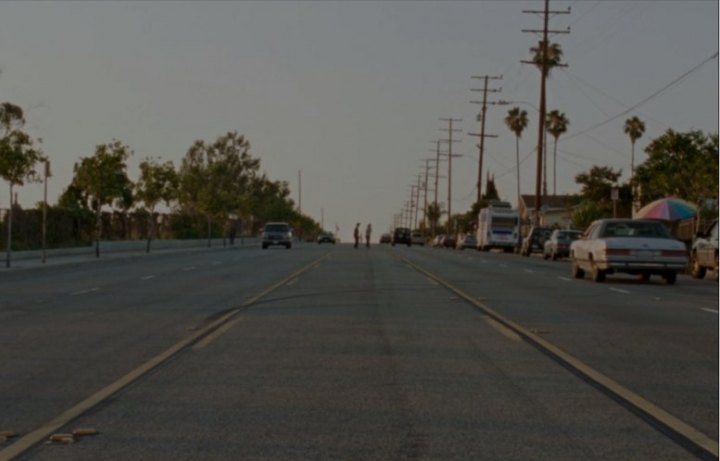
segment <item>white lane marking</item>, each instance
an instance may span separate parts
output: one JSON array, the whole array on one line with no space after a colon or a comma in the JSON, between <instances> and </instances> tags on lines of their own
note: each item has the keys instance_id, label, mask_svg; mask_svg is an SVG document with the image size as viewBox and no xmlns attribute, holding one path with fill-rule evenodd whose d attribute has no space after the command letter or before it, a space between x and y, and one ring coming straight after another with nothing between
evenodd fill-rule
<instances>
[{"instance_id":1,"label":"white lane marking","mask_svg":"<svg viewBox=\"0 0 720 461\"><path fill-rule=\"evenodd\" d=\"M191 266L184 268L183 271L190 271L195 269L195 266Z\"/></svg>"},{"instance_id":2,"label":"white lane marking","mask_svg":"<svg viewBox=\"0 0 720 461\"><path fill-rule=\"evenodd\" d=\"M72 296L74 296L86 294L100 290L101 289L97 287L93 287L95 288L92 288L75 292L71 293Z\"/></svg>"},{"instance_id":3,"label":"white lane marking","mask_svg":"<svg viewBox=\"0 0 720 461\"><path fill-rule=\"evenodd\" d=\"M565 281L572 281L572 279L566 277L560 276L558 276L558 279Z\"/></svg>"},{"instance_id":4,"label":"white lane marking","mask_svg":"<svg viewBox=\"0 0 720 461\"><path fill-rule=\"evenodd\" d=\"M616 288L612 287L608 289L611 291L612 291L624 294L631 294L631 292L626 290Z\"/></svg>"},{"instance_id":5,"label":"white lane marking","mask_svg":"<svg viewBox=\"0 0 720 461\"><path fill-rule=\"evenodd\" d=\"M523 270L527 273L530 273L531 274L535 272L531 269L525 269Z\"/></svg>"},{"instance_id":6,"label":"white lane marking","mask_svg":"<svg viewBox=\"0 0 720 461\"><path fill-rule=\"evenodd\" d=\"M141 278L143 279L141 280L149 280L155 278L155 275L149 275Z\"/></svg>"},{"instance_id":7,"label":"white lane marking","mask_svg":"<svg viewBox=\"0 0 720 461\"><path fill-rule=\"evenodd\" d=\"M716 314L720 314L720 312L717 310L706 308L701 308L701 310L708 312L714 313Z\"/></svg>"}]
</instances>

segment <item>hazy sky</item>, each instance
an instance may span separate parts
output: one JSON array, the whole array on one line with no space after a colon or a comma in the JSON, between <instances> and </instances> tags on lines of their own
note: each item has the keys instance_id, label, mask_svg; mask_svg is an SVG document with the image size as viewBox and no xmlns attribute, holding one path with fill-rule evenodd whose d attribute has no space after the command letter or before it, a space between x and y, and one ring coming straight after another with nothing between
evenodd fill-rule
<instances>
[{"instance_id":1,"label":"hazy sky","mask_svg":"<svg viewBox=\"0 0 720 461\"><path fill-rule=\"evenodd\" d=\"M522 193L535 193L535 178L539 71L521 62L540 38L521 29L541 29L542 17L522 11L543 9L540 1L411 2L329 1L307 2L4 2L0 3L0 99L23 106L32 136L41 137L54 173L49 186L51 203L71 181L73 164L82 156L93 155L95 145L119 139L135 150L128 174L136 180L141 159L159 156L178 165L194 139L212 140L232 129L249 137L253 152L271 179L288 181L297 203L299 169L302 173L302 210L319 221L323 208L325 228L340 227L342 239L349 240L355 222L372 223L377 235L387 229L410 196L410 190L446 125L440 118L462 118L453 171L453 213L467 210L474 201L478 164L477 139L465 134L480 131L476 118L481 106L469 103L480 98L477 75L503 75L490 86L503 89L490 100L522 101L531 121L520 142ZM559 109L570 119L570 129L558 145L558 193L578 192L573 176L598 164L622 169L627 178L630 164L630 143L622 128L625 119L634 114L646 122L646 132L636 145L636 163L643 161L646 143L668 129L718 131L718 59L713 59L628 114L579 136L573 135L617 115L659 91L718 51L718 1L644 1L551 1L551 9L573 12L552 17L551 29L572 29L551 39L561 45L569 68L553 70L548 83L548 109ZM495 176L502 199L516 202L515 137L502 122L510 106L490 106L485 131L499 137L486 140L485 169ZM42 185L31 184L19 189L21 205L31 206L42 198ZM8 206L7 186L0 186L0 209ZM441 179L439 200L447 199L447 180Z\"/></svg>"}]
</instances>

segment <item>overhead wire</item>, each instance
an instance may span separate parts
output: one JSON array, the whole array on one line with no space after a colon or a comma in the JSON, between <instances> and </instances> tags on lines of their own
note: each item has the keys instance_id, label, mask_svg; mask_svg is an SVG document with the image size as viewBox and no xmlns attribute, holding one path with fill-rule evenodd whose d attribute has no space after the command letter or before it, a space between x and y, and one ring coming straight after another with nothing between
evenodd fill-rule
<instances>
[{"instance_id":1,"label":"overhead wire","mask_svg":"<svg viewBox=\"0 0 720 461\"><path fill-rule=\"evenodd\" d=\"M713 55L705 59L701 62L672 81L639 102L633 105L629 108L605 120L580 131L563 138L566 140L574 138L605 125L623 116L628 114L638 107L648 102L679 83L706 64L719 56L717 51Z\"/></svg>"}]
</instances>

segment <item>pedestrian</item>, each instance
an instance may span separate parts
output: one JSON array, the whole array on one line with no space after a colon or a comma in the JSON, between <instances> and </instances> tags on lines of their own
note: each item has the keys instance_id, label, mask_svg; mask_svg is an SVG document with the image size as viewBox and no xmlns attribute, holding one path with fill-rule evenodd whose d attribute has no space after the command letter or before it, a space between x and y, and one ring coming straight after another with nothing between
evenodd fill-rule
<instances>
[{"instance_id":1,"label":"pedestrian","mask_svg":"<svg viewBox=\"0 0 720 461\"><path fill-rule=\"evenodd\" d=\"M354 244L354 248L358 248L360 240L360 223L357 223L355 228L354 231L354 239L355 243Z\"/></svg>"},{"instance_id":2,"label":"pedestrian","mask_svg":"<svg viewBox=\"0 0 720 461\"><path fill-rule=\"evenodd\" d=\"M366 243L366 247L369 248L370 246L370 242L372 230L372 227L370 223L368 223L366 229L365 233Z\"/></svg>"}]
</instances>

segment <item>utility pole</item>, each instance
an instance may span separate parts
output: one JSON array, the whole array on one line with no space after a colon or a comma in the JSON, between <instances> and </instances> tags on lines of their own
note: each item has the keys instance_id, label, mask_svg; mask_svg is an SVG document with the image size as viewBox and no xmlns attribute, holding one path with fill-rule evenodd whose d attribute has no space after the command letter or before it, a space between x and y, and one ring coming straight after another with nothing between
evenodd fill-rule
<instances>
[{"instance_id":1,"label":"utility pole","mask_svg":"<svg viewBox=\"0 0 720 461\"><path fill-rule=\"evenodd\" d=\"M302 213L302 183L301 170L298 170L298 211L301 215Z\"/></svg>"},{"instance_id":2,"label":"utility pole","mask_svg":"<svg viewBox=\"0 0 720 461\"><path fill-rule=\"evenodd\" d=\"M535 209L534 224L539 224L540 219L540 210L542 203L541 187L543 166L543 155L546 108L546 80L549 69L548 62L548 34L569 33L569 28L563 31L553 30L548 30L549 18L550 14L570 14L570 8L565 11L549 11L549 0L545 0L545 6L543 11L529 10L523 10L523 13L543 14L543 21L544 25L542 30L524 29L521 31L532 33L542 33L543 40L540 43L542 54L540 65L541 75L541 80L539 112L537 156L536 185L535 192ZM534 61L520 61L524 63L537 65L538 63ZM555 64L551 67L566 67L566 64Z\"/></svg>"},{"instance_id":3,"label":"utility pole","mask_svg":"<svg viewBox=\"0 0 720 461\"><path fill-rule=\"evenodd\" d=\"M484 84L483 89L471 89L471 91L483 91L483 96L482 101L471 101L471 103L482 104L481 112L478 116L478 121L480 121L480 134L468 133L470 135L480 137L480 142L477 146L479 150L478 177L477 182L477 203L481 202L482 194L483 158L484 158L484 141L486 137L490 137L497 138L497 135L493 135L485 134L485 126L487 105L490 104L494 105L497 102L492 102L488 103L487 98L487 93L497 93L502 91L502 88L496 89L488 89L488 80L501 80L503 76L491 76L486 75L482 76L473 76L472 78L484 80Z\"/></svg>"},{"instance_id":4,"label":"utility pole","mask_svg":"<svg viewBox=\"0 0 720 461\"><path fill-rule=\"evenodd\" d=\"M50 175L50 164L49 160L45 159L44 164L44 194L43 203L42 226L42 263L45 264L46 262L46 253L47 231L47 196L48 178Z\"/></svg>"},{"instance_id":5,"label":"utility pole","mask_svg":"<svg viewBox=\"0 0 720 461\"><path fill-rule=\"evenodd\" d=\"M461 129L453 129L453 122L462 122L462 119L442 118L439 120L448 122L448 139L443 141L448 143L448 151L447 155L448 159L448 216L447 227L448 235L452 230L452 157L461 157L461 155L452 155L452 148L453 142L461 142L458 140L453 140L452 136L454 132L461 132Z\"/></svg>"},{"instance_id":6,"label":"utility pole","mask_svg":"<svg viewBox=\"0 0 720 461\"><path fill-rule=\"evenodd\" d=\"M419 202L420 204L420 190L422 186L422 177L419 173L418 178L418 183L416 188L415 189L415 202L416 206L415 211L414 229L418 229Z\"/></svg>"},{"instance_id":7,"label":"utility pole","mask_svg":"<svg viewBox=\"0 0 720 461\"><path fill-rule=\"evenodd\" d=\"M429 173L431 168L429 164L437 159L428 158L430 159L424 159L425 163L425 169L424 192L424 203L423 226L424 229L426 234L427 232L428 225L427 220L428 198Z\"/></svg>"}]
</instances>

